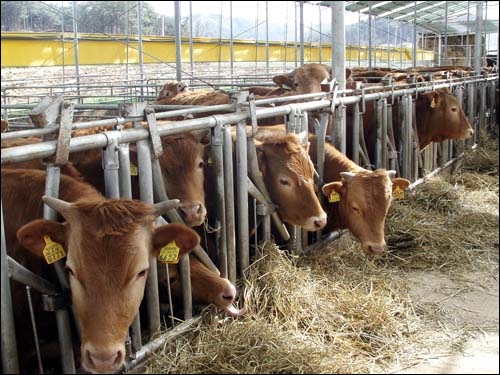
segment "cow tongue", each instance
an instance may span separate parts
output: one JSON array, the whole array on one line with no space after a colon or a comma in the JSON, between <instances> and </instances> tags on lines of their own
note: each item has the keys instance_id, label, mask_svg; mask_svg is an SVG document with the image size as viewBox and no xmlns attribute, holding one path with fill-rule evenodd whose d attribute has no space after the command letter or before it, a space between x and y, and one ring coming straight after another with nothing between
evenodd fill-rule
<instances>
[{"instance_id":1,"label":"cow tongue","mask_svg":"<svg viewBox=\"0 0 500 375\"><path fill-rule=\"evenodd\" d=\"M244 307L240 309L237 308L232 304L230 305L224 309L225 313L230 316L235 318L241 316L242 316L247 313L247 308L245 305Z\"/></svg>"}]
</instances>

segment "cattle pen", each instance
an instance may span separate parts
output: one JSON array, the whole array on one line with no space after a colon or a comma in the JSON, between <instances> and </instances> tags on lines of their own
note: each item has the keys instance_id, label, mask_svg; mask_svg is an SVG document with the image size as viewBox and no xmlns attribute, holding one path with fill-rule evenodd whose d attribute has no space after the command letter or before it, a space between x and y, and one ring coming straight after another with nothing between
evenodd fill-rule
<instances>
[{"instance_id":1,"label":"cattle pen","mask_svg":"<svg viewBox=\"0 0 500 375\"><path fill-rule=\"evenodd\" d=\"M360 81L350 86L344 71L356 67L369 72L409 72L406 66L373 68L368 54L364 67L356 65L360 52L354 57L342 57L347 48L333 39L326 59L315 53L278 61L186 61L179 54L175 67L169 63L138 62L123 64L94 63L89 65L66 60L67 66L8 68L3 64L6 45L2 47L2 119L8 122L7 132L2 130L2 168L39 159L47 175L46 194L57 197L60 176L65 165L76 153L100 151L106 196L113 198L132 197L131 181L139 175L139 199L149 203L168 200L165 180L159 160L166 146L161 139L197 132L207 135L209 147L203 165L212 174L210 202L213 206L199 230L203 241L193 252L209 269L228 279L239 291L233 305L244 311L245 284L252 268L259 260L266 243L274 240L294 257L307 257L346 237L346 230L337 230L325 236L283 222L264 182L257 157L256 135L260 124L278 117L290 133L301 134L312 131L319 137L315 186L319 201L324 202L320 187L324 184L324 142L332 143L344 153L352 148L352 160L364 168L394 170L397 176L410 181L409 192L415 190L433 176L460 163L468 151L478 149L491 138L498 138L498 70L482 66L483 57L471 47L467 55L470 64L455 66L445 64L440 51L438 63L430 62L418 71L419 79L408 74L405 83L396 82L395 75L374 82ZM181 304L173 304L169 289L168 304L160 301L158 276L154 270L149 274L144 299L148 311L138 313L126 342L126 358L120 372L143 371L149 360L177 336L185 334L203 320L202 308L192 302L190 258L182 258L178 264L182 289ZM79 332L71 325L71 306L66 303L59 305L60 290L9 258L3 225L13 213L2 210L2 364L4 373L19 373L19 367L10 288L10 281L25 284L45 297L45 309L54 311L58 321L58 338L62 344L58 371L71 374L79 371L74 338ZM446 139L441 142L432 142L421 150L417 134L417 99L440 90L446 90L457 100L472 128L472 135L466 139ZM322 91L285 97L259 97L247 91L254 86L274 88L273 77L310 63L319 63L331 66L332 80L322 86ZM230 100L225 104L193 106L154 103L164 83L181 79L188 83L193 92L216 89L227 94ZM370 146L363 137L364 115L372 106L376 138ZM344 23L335 14L339 6L361 7L366 2L329 2L332 23ZM179 210L170 210L158 223L184 223ZM67 285L63 260L55 263L61 285ZM417 54L407 54L414 70L417 66ZM346 107L352 110L354 120L348 128ZM21 142L28 137L38 137L38 142L27 144ZM250 221L258 222L259 226L253 234ZM44 219L53 217L51 210L44 210ZM369 158L369 146L374 147L374 158ZM153 258L150 269L156 269L157 261ZM377 47L365 49L376 54ZM392 123L398 134L395 141ZM77 72L68 74L69 67ZM10 141L14 146L4 146Z\"/></svg>"}]
</instances>

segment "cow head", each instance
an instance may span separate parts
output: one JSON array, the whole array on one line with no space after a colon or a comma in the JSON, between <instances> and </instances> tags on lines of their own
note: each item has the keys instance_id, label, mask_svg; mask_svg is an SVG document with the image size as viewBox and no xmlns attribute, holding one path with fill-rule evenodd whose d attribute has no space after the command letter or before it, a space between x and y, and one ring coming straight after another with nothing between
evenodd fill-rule
<instances>
[{"instance_id":1,"label":"cow head","mask_svg":"<svg viewBox=\"0 0 500 375\"><path fill-rule=\"evenodd\" d=\"M273 82L282 88L286 88L295 91L297 95L306 94L317 92L322 92L321 84L329 83L332 79L332 71L330 66L323 64L311 63L309 64L305 64L289 73L281 75L277 75L273 77Z\"/></svg>"},{"instance_id":2,"label":"cow head","mask_svg":"<svg viewBox=\"0 0 500 375\"><path fill-rule=\"evenodd\" d=\"M370 255L381 255L385 247L384 231L385 221L392 199L394 189L405 190L411 182L407 180L394 177L396 172L380 169L375 171L361 170L354 172L341 172L341 180L325 184L322 188L322 193L333 203L338 201L338 215L350 231L361 243L363 250Z\"/></svg>"},{"instance_id":3,"label":"cow head","mask_svg":"<svg viewBox=\"0 0 500 375\"><path fill-rule=\"evenodd\" d=\"M259 167L273 203L277 205L279 214L282 220L292 225L297 225L308 231L319 231L326 225L326 215L315 192L314 175L314 167L308 153L308 145L303 145L299 135L292 133L284 134L276 133L276 137L270 137L264 141L255 140Z\"/></svg>"},{"instance_id":4,"label":"cow head","mask_svg":"<svg viewBox=\"0 0 500 375\"><path fill-rule=\"evenodd\" d=\"M163 152L158 158L167 195L171 199L180 199L180 204L177 209L185 224L191 227L200 226L205 220L207 212L205 204L204 177L204 167L209 147L209 142L206 131L202 130L166 136L162 137ZM135 146L130 146L130 158L132 166L138 166L137 150Z\"/></svg>"},{"instance_id":5,"label":"cow head","mask_svg":"<svg viewBox=\"0 0 500 375\"><path fill-rule=\"evenodd\" d=\"M20 244L39 256L50 246L52 253L60 253L63 248L66 253L66 267L68 271L73 309L81 335L81 364L86 371L93 373L111 373L120 368L125 361L125 343L128 333L128 329L139 310L143 296L152 256L156 256L166 245L174 242L178 249L178 256L183 256L199 244L199 235L184 224L169 224L154 228L154 219L172 206L165 207L160 211L142 201L124 200L84 200L72 203L45 196L43 201L63 216L67 222L61 223L55 221L39 219L30 222L19 229L17 235Z\"/></svg>"},{"instance_id":6,"label":"cow head","mask_svg":"<svg viewBox=\"0 0 500 375\"><path fill-rule=\"evenodd\" d=\"M186 82L170 81L163 85L163 86L154 102L156 104L163 99L172 98L179 94L182 94L191 92Z\"/></svg>"},{"instance_id":7,"label":"cow head","mask_svg":"<svg viewBox=\"0 0 500 375\"><path fill-rule=\"evenodd\" d=\"M422 149L432 142L440 142L449 139L467 139L473 137L473 130L469 122L456 97L446 88L424 93L419 95L416 101L417 113L418 113L417 122L417 127L420 149Z\"/></svg>"},{"instance_id":8,"label":"cow head","mask_svg":"<svg viewBox=\"0 0 500 375\"><path fill-rule=\"evenodd\" d=\"M210 269L205 265L195 256L190 256L189 265L190 271L192 298L193 303L207 305L213 304L218 310L223 311L230 316L235 317L244 315L247 311L246 307L239 309L234 306L236 295L236 288L228 279L220 276L220 274ZM182 286L179 271L175 264L159 265L158 277L160 284L160 293L166 295L167 287L165 267L168 267L168 275L169 283L173 298L176 300L182 300Z\"/></svg>"}]
</instances>

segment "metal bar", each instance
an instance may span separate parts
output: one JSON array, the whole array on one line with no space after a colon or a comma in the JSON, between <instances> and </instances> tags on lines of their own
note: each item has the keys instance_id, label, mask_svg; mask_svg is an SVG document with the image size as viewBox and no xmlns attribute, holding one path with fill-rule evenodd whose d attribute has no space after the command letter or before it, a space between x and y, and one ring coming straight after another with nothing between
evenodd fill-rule
<instances>
[{"instance_id":1,"label":"metal bar","mask_svg":"<svg viewBox=\"0 0 500 375\"><path fill-rule=\"evenodd\" d=\"M1 348L2 369L4 374L13 373L19 373L19 360L17 350L17 344L14 320L14 314L8 266L7 253L7 248L5 234L3 212L3 201L0 202L1 226L1 271L0 275L1 281L1 338L0 336L1 343L0 350Z\"/></svg>"}]
</instances>

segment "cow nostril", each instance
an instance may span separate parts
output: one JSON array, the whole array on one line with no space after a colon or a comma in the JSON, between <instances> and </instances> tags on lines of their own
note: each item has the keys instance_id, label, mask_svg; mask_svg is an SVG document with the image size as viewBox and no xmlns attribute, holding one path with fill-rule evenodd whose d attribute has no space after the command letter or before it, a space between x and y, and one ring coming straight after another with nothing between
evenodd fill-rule
<instances>
[{"instance_id":1,"label":"cow nostril","mask_svg":"<svg viewBox=\"0 0 500 375\"><path fill-rule=\"evenodd\" d=\"M229 284L222 294L223 299L231 301L231 302L235 299L236 295L236 289L233 284Z\"/></svg>"},{"instance_id":2,"label":"cow nostril","mask_svg":"<svg viewBox=\"0 0 500 375\"><path fill-rule=\"evenodd\" d=\"M326 219L319 219L314 221L314 224L317 229L322 229L326 224Z\"/></svg>"},{"instance_id":3,"label":"cow nostril","mask_svg":"<svg viewBox=\"0 0 500 375\"><path fill-rule=\"evenodd\" d=\"M93 354L91 350L86 350L84 354L85 358L94 370L111 369L116 369L120 367L124 360L125 354L123 350L120 349L116 351L111 353L95 353Z\"/></svg>"}]
</instances>

